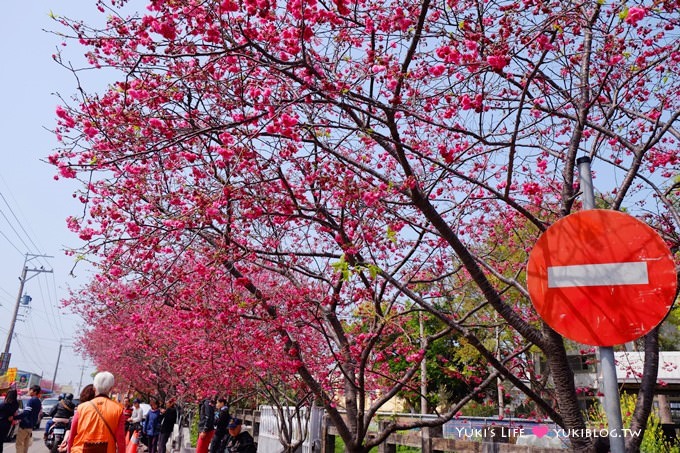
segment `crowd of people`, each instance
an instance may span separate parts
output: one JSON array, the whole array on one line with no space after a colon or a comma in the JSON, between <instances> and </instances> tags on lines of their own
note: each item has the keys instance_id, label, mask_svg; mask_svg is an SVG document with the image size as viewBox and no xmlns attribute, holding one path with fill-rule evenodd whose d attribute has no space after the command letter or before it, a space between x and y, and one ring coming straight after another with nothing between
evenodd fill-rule
<instances>
[{"instance_id":1,"label":"crowd of people","mask_svg":"<svg viewBox=\"0 0 680 453\"><path fill-rule=\"evenodd\" d=\"M52 418L47 424L62 423L67 424L68 428L58 449L60 453L135 453L139 441L151 453L165 453L178 416L175 398L169 398L163 405L155 397L149 400L150 409L144 413L141 399L125 397L121 404L110 397L114 382L114 375L105 371L96 374L92 383L82 388L78 407L73 404L73 394L64 394L49 414ZM231 416L226 398L209 397L199 403L198 439L195 453L256 453L256 445L252 436L242 429L242 420ZM30 398L20 412L16 389L9 390L0 405L0 440L5 439L13 423L18 422L16 441L16 453L27 453L32 441L32 430L39 422L39 416L42 409L40 397L41 387L35 384L28 391ZM0 441L0 453L3 453L3 442ZM46 426L45 439L51 427ZM134 443L134 449L129 448Z\"/></svg>"},{"instance_id":2,"label":"crowd of people","mask_svg":"<svg viewBox=\"0 0 680 453\"><path fill-rule=\"evenodd\" d=\"M174 398L169 398L163 407L155 397L150 400L150 408L146 416L141 406L141 401L138 397L131 401L126 397L123 401L123 416L125 420L125 428L127 443L128 444L136 438L141 438L142 443L148 448L149 453L166 453L167 449L167 443L173 431L174 426L177 420L177 411Z\"/></svg>"},{"instance_id":3,"label":"crowd of people","mask_svg":"<svg viewBox=\"0 0 680 453\"><path fill-rule=\"evenodd\" d=\"M256 446L253 437L246 431L242 431L242 419L231 417L226 398L213 398L207 397L199 404L199 419L198 424L199 432L196 453L256 453Z\"/></svg>"}]
</instances>

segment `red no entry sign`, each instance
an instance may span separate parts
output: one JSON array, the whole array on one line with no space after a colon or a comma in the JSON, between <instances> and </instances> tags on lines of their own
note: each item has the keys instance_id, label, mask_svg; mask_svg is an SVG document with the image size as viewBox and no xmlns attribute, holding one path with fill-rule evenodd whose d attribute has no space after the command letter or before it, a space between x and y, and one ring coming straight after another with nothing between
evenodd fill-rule
<instances>
[{"instance_id":1,"label":"red no entry sign","mask_svg":"<svg viewBox=\"0 0 680 453\"><path fill-rule=\"evenodd\" d=\"M547 324L564 336L580 343L599 346L612 346L636 339L649 332L663 320L672 306L676 291L677 277L671 252L658 234L646 224L624 213L608 210L588 210L567 216L554 224L541 236L530 254L527 270L527 282L531 300L538 313Z\"/></svg>"}]
</instances>

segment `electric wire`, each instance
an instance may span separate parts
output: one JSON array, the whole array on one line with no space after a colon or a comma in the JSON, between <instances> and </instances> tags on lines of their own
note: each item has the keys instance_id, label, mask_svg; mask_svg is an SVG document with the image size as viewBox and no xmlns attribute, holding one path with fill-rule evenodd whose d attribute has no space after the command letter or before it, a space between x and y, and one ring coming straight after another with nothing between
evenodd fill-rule
<instances>
[{"instance_id":1,"label":"electric wire","mask_svg":"<svg viewBox=\"0 0 680 453\"><path fill-rule=\"evenodd\" d=\"M33 246L36 251L40 250L40 247L37 246L29 234L24 227L21 221L19 220L11 206L7 201L3 193L0 190L0 196L7 206L9 210L19 227L24 233L27 239ZM28 246L25 248L30 249ZM3 212L3 218L5 216Z\"/></svg>"},{"instance_id":2,"label":"electric wire","mask_svg":"<svg viewBox=\"0 0 680 453\"><path fill-rule=\"evenodd\" d=\"M36 371L40 370L42 375L44 371L43 366L34 360L36 356L25 351L22 339L15 335L14 342L18 347L23 359L28 362L33 366ZM28 371L27 369L22 371Z\"/></svg>"},{"instance_id":3,"label":"electric wire","mask_svg":"<svg viewBox=\"0 0 680 453\"><path fill-rule=\"evenodd\" d=\"M31 357L41 357L41 361L42 365L40 365L44 371L45 366L48 366L48 370L52 370L57 364L56 362L57 356L52 354L47 355L43 354L40 354L41 349L36 341L31 341L27 346L30 350L29 354L32 354ZM30 316L28 322L28 329L31 333L30 338L34 338L37 336L36 331L36 327L34 323L36 316ZM44 374L42 378L45 378Z\"/></svg>"},{"instance_id":4,"label":"electric wire","mask_svg":"<svg viewBox=\"0 0 680 453\"><path fill-rule=\"evenodd\" d=\"M32 340L39 340L42 342L46 342L57 343L57 345L60 341L60 339L56 339L52 337L36 336L37 337L26 335L24 335L25 338L29 338ZM8 330L0 326L0 334L2 334L6 335L7 331Z\"/></svg>"},{"instance_id":5,"label":"electric wire","mask_svg":"<svg viewBox=\"0 0 680 453\"><path fill-rule=\"evenodd\" d=\"M21 251L9 238L1 229L0 231L0 235L3 236L12 247L23 256L23 254Z\"/></svg>"},{"instance_id":6,"label":"electric wire","mask_svg":"<svg viewBox=\"0 0 680 453\"><path fill-rule=\"evenodd\" d=\"M0 208L0 214L5 220L6 221L10 228L21 242L26 250L30 250L30 248L28 244L24 240L16 229L12 223L7 217L5 214L4 210ZM0 193L0 197L2 195L1 191ZM4 196L2 198L4 201Z\"/></svg>"},{"instance_id":7,"label":"electric wire","mask_svg":"<svg viewBox=\"0 0 680 453\"><path fill-rule=\"evenodd\" d=\"M37 284L40 295L38 303L45 308L45 304L49 312L50 317L52 320L59 319L58 314L55 314L54 307L50 299L47 304L45 302L48 298L43 290L42 279L38 277ZM55 329L56 327L53 322L48 322L50 329L55 336L61 338L61 332L59 332ZM45 313L48 311L44 309Z\"/></svg>"},{"instance_id":8,"label":"electric wire","mask_svg":"<svg viewBox=\"0 0 680 453\"><path fill-rule=\"evenodd\" d=\"M35 241L31 237L36 236L34 231L28 232L19 218L15 213L15 210L4 195L2 191L0 191L0 195L5 203L19 227L24 233L28 241L35 247L32 251L28 246L26 248L28 252L36 255L43 255L39 251L44 249L38 246ZM21 210L21 205L12 194L10 187L0 173L0 181L6 188L5 192L8 196L10 200L16 207L16 211L18 211L22 218L26 219L27 218ZM37 257L38 260L41 261L44 266L49 266L49 264L44 257ZM31 224L29 221L29 231ZM26 255L22 253L22 255Z\"/></svg>"},{"instance_id":9,"label":"electric wire","mask_svg":"<svg viewBox=\"0 0 680 453\"><path fill-rule=\"evenodd\" d=\"M58 296L56 280L55 273L51 272L51 278L46 273L44 276L48 290L50 287L52 291L48 291L50 301L49 306L52 308L56 308L59 316L57 316L57 322L61 337L70 337L71 335L64 326L62 322L64 316L63 312L59 306L60 301Z\"/></svg>"},{"instance_id":10,"label":"electric wire","mask_svg":"<svg viewBox=\"0 0 680 453\"><path fill-rule=\"evenodd\" d=\"M3 288L0 287L0 299L1 299L7 302L13 303L15 300L13 295ZM2 301L0 301L0 306L3 306Z\"/></svg>"},{"instance_id":11,"label":"electric wire","mask_svg":"<svg viewBox=\"0 0 680 453\"><path fill-rule=\"evenodd\" d=\"M51 369L61 368L73 370L73 359L57 363L57 354L51 352L55 343L61 343L63 348L72 346L63 342L72 338L72 334L67 335L58 305L59 301L56 280L54 272L38 272L37 289L39 296L34 297L30 306L20 306L12 337L12 349L18 350L11 362L20 364L19 369L29 366L35 370L40 370L43 378L52 379L52 376L44 376ZM25 217L19 208L13 209L9 201L13 199L11 191L0 191L1 204L0 215L26 250L25 254L6 228L0 229L0 234L24 259L24 265L44 269L51 269L51 264L41 251L29 230L20 219ZM0 304L0 312L7 310L11 312L16 300L5 288L0 288L0 298L13 302L9 304ZM38 336L37 332L45 333L45 324L49 325L49 332L53 337ZM73 377L67 379L67 374L61 374L62 379L73 380ZM7 334L8 329L0 328L0 332ZM52 279L47 278L46 273L52 273ZM24 295L30 291L24 287ZM78 369L85 360L79 361ZM6 184L1 174L0 181ZM15 202L16 207L21 205Z\"/></svg>"}]
</instances>

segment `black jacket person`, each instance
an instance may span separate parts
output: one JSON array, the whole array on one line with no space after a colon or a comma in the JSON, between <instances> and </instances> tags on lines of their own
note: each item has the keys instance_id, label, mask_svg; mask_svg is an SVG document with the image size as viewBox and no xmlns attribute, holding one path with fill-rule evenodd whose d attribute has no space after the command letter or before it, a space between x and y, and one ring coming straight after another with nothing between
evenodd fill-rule
<instances>
[{"instance_id":1,"label":"black jacket person","mask_svg":"<svg viewBox=\"0 0 680 453\"><path fill-rule=\"evenodd\" d=\"M216 413L215 433L210 446L210 453L222 453L224 449L224 443L228 435L228 425L230 421L229 407L225 398L219 398L217 401L216 407L217 415Z\"/></svg>"},{"instance_id":2,"label":"black jacket person","mask_svg":"<svg viewBox=\"0 0 680 453\"><path fill-rule=\"evenodd\" d=\"M198 422L199 434L196 449L196 453L208 453L211 442L214 435L215 407L212 398L206 398L199 404L199 424Z\"/></svg>"},{"instance_id":3,"label":"black jacket person","mask_svg":"<svg viewBox=\"0 0 680 453\"><path fill-rule=\"evenodd\" d=\"M224 453L256 453L257 449L253 437L246 431L242 431L242 421L237 418L232 418L228 426L229 435L227 438Z\"/></svg>"}]
</instances>

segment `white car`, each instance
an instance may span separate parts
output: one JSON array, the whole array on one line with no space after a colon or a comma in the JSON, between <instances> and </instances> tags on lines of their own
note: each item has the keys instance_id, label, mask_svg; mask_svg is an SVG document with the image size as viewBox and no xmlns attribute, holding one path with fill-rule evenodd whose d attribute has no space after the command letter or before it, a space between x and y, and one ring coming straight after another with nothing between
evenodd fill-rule
<instances>
[{"instance_id":1,"label":"white car","mask_svg":"<svg viewBox=\"0 0 680 453\"><path fill-rule=\"evenodd\" d=\"M47 398L42 401L42 413L43 417L47 417L52 409L53 408L59 403L59 399L57 398Z\"/></svg>"}]
</instances>

